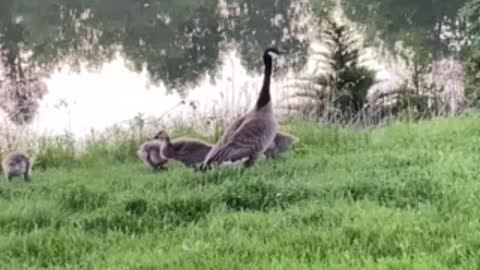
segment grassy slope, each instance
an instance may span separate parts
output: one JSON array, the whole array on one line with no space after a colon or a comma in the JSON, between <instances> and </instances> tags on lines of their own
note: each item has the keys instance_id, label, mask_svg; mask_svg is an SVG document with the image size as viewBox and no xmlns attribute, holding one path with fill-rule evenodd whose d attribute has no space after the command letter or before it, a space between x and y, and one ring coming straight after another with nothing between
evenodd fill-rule
<instances>
[{"instance_id":1,"label":"grassy slope","mask_svg":"<svg viewBox=\"0 0 480 270\"><path fill-rule=\"evenodd\" d=\"M308 124L296 124L287 129L303 142L277 162L264 161L248 171L223 170L203 175L197 174L175 165L166 173L152 174L139 163L81 169L54 169L36 173L32 184L2 182L0 188L0 269L35 269L43 267L54 269L388 269L474 269L480 266L480 129L476 115L456 119L438 120L417 124L401 124L369 132L338 129L320 129Z\"/></svg>"}]
</instances>

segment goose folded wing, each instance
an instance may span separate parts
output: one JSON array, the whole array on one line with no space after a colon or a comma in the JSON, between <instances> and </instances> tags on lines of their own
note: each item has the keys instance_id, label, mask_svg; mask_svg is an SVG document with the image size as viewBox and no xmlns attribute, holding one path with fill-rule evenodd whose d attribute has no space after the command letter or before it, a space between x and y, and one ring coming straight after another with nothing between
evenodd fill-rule
<instances>
[{"instance_id":1,"label":"goose folded wing","mask_svg":"<svg viewBox=\"0 0 480 270\"><path fill-rule=\"evenodd\" d=\"M174 143L173 145L173 149L176 154L176 155L185 156L189 156L193 153L205 148L209 147L204 144L193 140L190 140L186 141L179 141Z\"/></svg>"},{"instance_id":2,"label":"goose folded wing","mask_svg":"<svg viewBox=\"0 0 480 270\"><path fill-rule=\"evenodd\" d=\"M224 162L229 162L229 161L233 162L238 161L247 157L251 155L254 151L250 147L246 147L242 146L235 142L222 145L215 149L215 152L211 155L207 161L207 164L218 164Z\"/></svg>"},{"instance_id":3,"label":"goose folded wing","mask_svg":"<svg viewBox=\"0 0 480 270\"><path fill-rule=\"evenodd\" d=\"M246 122L233 134L229 138L225 138L225 142L216 146L209 155L206 164L226 162L230 161L234 162L254 155L260 151L263 147L264 134L266 130L266 128L262 121L255 120Z\"/></svg>"},{"instance_id":4,"label":"goose folded wing","mask_svg":"<svg viewBox=\"0 0 480 270\"><path fill-rule=\"evenodd\" d=\"M247 116L246 114L238 119L232 124L229 126L228 126L223 135L220 139L219 141L222 143L227 143L228 140L232 138L239 128L245 121L245 120Z\"/></svg>"}]
</instances>

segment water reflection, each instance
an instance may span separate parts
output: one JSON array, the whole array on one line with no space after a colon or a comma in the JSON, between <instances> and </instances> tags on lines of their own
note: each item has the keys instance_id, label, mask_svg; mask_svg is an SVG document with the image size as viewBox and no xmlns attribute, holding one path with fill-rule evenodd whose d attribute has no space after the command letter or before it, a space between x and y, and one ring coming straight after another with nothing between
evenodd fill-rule
<instances>
[{"instance_id":1,"label":"water reflection","mask_svg":"<svg viewBox=\"0 0 480 270\"><path fill-rule=\"evenodd\" d=\"M27 101L16 104L17 113L21 113L26 104L32 104L32 97L25 96L23 82L34 79L39 70L49 72L52 78L47 81L52 93L42 102L42 116L38 119L49 119L73 123L93 120L93 127L113 119L95 112L101 107L105 115L116 114L115 119L122 119L131 115L131 108L141 104L146 113L161 110L177 102L180 95L198 83L204 83L205 76L216 77L223 61L222 55L234 46L238 52L238 59L249 71L257 71L262 67L259 53L267 46L278 43L296 53L295 57L289 57L286 64L295 69L301 68L306 59L305 53L310 41L305 36L309 29L307 21L312 9L306 0L286 0L269 2L254 0L239 1L235 0L197 0L193 1L153 0L134 1L124 0L58 0L54 1L0 0L0 62L6 79L14 83L7 94ZM54 113L57 100L65 100L70 113ZM66 75L65 68L55 71L59 66L83 71L80 75ZM81 114L75 105L87 103L92 109ZM155 85L151 92L142 91L146 80ZM83 65L89 68L103 68L102 72L97 74L84 70ZM194 91L210 91L213 87L193 87ZM170 97L164 97L165 92L176 92ZM128 65L120 64L118 54ZM17 123L31 122L30 117ZM203 92L199 97L210 95Z\"/></svg>"},{"instance_id":2,"label":"water reflection","mask_svg":"<svg viewBox=\"0 0 480 270\"><path fill-rule=\"evenodd\" d=\"M257 68L260 60L256 55L266 46L279 42L293 51L305 51L309 42L300 35L308 30L306 26L298 23L299 17L309 12L309 6L306 1L283 0L266 3L257 0L237 1L200 0L188 1L152 0L137 1L97 0L84 1L74 0L46 1L41 2L22 0L2 0L0 8L0 43L8 59L4 59L11 67L14 56L23 52L31 53L27 63L46 69L51 69L64 62L76 68L82 63L97 66L109 61L120 51L133 70L140 71L146 68L151 79L155 82L162 81L170 87L177 87L201 79L204 73L215 72L221 62L220 55L227 44L237 44L242 60L249 68ZM290 60L302 63L305 59L295 59Z\"/></svg>"},{"instance_id":3,"label":"water reflection","mask_svg":"<svg viewBox=\"0 0 480 270\"><path fill-rule=\"evenodd\" d=\"M222 55L225 60L214 81L208 76L204 76L200 83L188 91L188 95L184 96L177 93L167 94L167 89L165 85L149 85L148 75L146 71L139 73L133 72L126 67L124 61L120 56L113 61L104 65L100 72L90 72L83 70L79 73L72 73L67 66L56 72L46 81L50 92L41 102L39 112L33 125L38 132L50 134L62 134L67 131L81 137L89 134L91 128L101 130L115 123L125 123L141 113L146 117L162 118L166 122L173 120L187 122L194 120L205 119L211 116L219 116L230 118L240 112L250 109L252 103L256 97L261 84L260 74L250 74L242 63L238 53L234 50ZM286 81L279 78L274 81L272 87L275 104L279 107L287 101L288 90L280 85ZM182 101L186 101L184 105L180 105Z\"/></svg>"}]
</instances>

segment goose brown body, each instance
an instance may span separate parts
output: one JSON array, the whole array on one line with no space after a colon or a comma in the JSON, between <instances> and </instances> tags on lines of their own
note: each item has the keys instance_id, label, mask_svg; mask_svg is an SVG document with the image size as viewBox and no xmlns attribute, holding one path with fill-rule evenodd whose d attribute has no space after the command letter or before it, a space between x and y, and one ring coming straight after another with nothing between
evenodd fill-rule
<instances>
[{"instance_id":1,"label":"goose brown body","mask_svg":"<svg viewBox=\"0 0 480 270\"><path fill-rule=\"evenodd\" d=\"M31 159L24 153L20 152L12 152L5 157L2 162L2 168L7 179L10 180L14 177L18 177L23 176L25 181L30 181L30 178L32 163Z\"/></svg>"},{"instance_id":2,"label":"goose brown body","mask_svg":"<svg viewBox=\"0 0 480 270\"><path fill-rule=\"evenodd\" d=\"M168 161L167 159L162 158L161 153L161 142L157 140L151 140L141 145L137 152L138 157L148 166L153 170L157 170L164 169L166 168L164 167Z\"/></svg>"},{"instance_id":3,"label":"goose brown body","mask_svg":"<svg viewBox=\"0 0 480 270\"><path fill-rule=\"evenodd\" d=\"M178 161L182 163L188 167L192 167L202 162L205 158L212 147L211 145L203 141L195 139L189 138L178 138L171 140L166 131L162 130L154 137L162 142L162 148L161 152L162 158L166 159L170 159Z\"/></svg>"},{"instance_id":4,"label":"goose brown body","mask_svg":"<svg viewBox=\"0 0 480 270\"><path fill-rule=\"evenodd\" d=\"M273 108L270 93L270 84L272 69L272 58L271 54L279 54L278 50L274 48L270 48L265 51L263 56L265 67L264 81L258 98L255 107L249 112L238 119L228 127L222 136L209 152L202 165L201 169L206 170L212 165L218 165L225 162L233 162L245 160L244 165L247 167L253 165L260 154L267 150L273 141L277 130L277 123L273 113Z\"/></svg>"}]
</instances>

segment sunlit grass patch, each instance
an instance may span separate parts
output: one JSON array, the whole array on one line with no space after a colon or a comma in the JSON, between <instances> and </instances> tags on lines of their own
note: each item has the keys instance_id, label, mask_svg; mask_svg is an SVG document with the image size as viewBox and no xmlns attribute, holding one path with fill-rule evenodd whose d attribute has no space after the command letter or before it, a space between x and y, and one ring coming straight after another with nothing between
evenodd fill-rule
<instances>
[{"instance_id":1,"label":"sunlit grass patch","mask_svg":"<svg viewBox=\"0 0 480 270\"><path fill-rule=\"evenodd\" d=\"M478 267L479 248L480 184L480 152L477 146L480 141L480 129L475 126L477 119L472 116L417 123L399 123L389 127L367 131L350 128L324 127L314 124L295 121L280 127L298 138L299 143L277 160L260 160L250 169L220 168L204 173L198 173L172 161L168 171L153 173L134 157L127 157L124 150L92 151L87 161L79 158L77 163L34 171L32 183L1 181L0 194L0 266L10 269L247 269L473 269ZM187 130L177 132L194 136Z\"/></svg>"}]
</instances>

